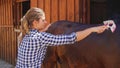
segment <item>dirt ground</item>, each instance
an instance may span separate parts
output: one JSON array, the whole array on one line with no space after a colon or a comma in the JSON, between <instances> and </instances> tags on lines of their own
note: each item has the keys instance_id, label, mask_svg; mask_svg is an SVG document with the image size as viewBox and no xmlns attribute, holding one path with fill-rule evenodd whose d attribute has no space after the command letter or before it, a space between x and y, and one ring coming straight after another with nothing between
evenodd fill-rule
<instances>
[{"instance_id":1,"label":"dirt ground","mask_svg":"<svg viewBox=\"0 0 120 68\"><path fill-rule=\"evenodd\" d=\"M0 68L14 68L14 66L0 59Z\"/></svg>"}]
</instances>

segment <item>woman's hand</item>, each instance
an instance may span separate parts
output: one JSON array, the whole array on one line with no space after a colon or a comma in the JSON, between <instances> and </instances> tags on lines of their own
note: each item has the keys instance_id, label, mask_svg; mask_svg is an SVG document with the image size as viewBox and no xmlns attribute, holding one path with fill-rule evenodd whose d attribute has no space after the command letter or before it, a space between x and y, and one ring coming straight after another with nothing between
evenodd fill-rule
<instances>
[{"instance_id":1,"label":"woman's hand","mask_svg":"<svg viewBox=\"0 0 120 68\"><path fill-rule=\"evenodd\" d=\"M51 25L52 24L49 24L42 30L39 31L45 32Z\"/></svg>"},{"instance_id":2,"label":"woman's hand","mask_svg":"<svg viewBox=\"0 0 120 68\"><path fill-rule=\"evenodd\" d=\"M78 41L79 41L85 38L93 32L100 33L104 32L108 27L104 25L101 26L93 27L86 29L85 30L76 32L77 40Z\"/></svg>"}]
</instances>

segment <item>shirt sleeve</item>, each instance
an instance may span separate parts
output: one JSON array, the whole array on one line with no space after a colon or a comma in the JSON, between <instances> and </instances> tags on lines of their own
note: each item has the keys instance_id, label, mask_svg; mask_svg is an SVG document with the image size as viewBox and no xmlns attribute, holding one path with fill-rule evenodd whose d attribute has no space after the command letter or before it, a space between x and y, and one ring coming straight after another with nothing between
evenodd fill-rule
<instances>
[{"instance_id":1,"label":"shirt sleeve","mask_svg":"<svg viewBox=\"0 0 120 68\"><path fill-rule=\"evenodd\" d=\"M67 44L73 44L76 40L76 33L74 32L70 34L66 35L54 35L49 33L43 32L42 31L40 39L41 41L40 40L41 45L52 46L62 45Z\"/></svg>"}]
</instances>

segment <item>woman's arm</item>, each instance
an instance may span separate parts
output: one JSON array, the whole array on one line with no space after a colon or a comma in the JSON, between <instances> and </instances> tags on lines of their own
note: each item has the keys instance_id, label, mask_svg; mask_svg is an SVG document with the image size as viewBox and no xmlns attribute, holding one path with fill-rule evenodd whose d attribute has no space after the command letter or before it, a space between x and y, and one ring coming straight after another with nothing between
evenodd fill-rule
<instances>
[{"instance_id":1,"label":"woman's arm","mask_svg":"<svg viewBox=\"0 0 120 68\"><path fill-rule=\"evenodd\" d=\"M83 39L89 35L93 32L102 33L106 28L107 30L107 26L100 26L96 27L93 27L86 29L82 31L79 31L75 33L73 33L66 35L54 35L49 33L43 32L41 32L39 36L41 37L37 37L42 41L39 42L43 45L50 46L60 45L67 44L72 44L76 41L79 41Z\"/></svg>"},{"instance_id":2,"label":"woman's arm","mask_svg":"<svg viewBox=\"0 0 120 68\"><path fill-rule=\"evenodd\" d=\"M83 39L89 35L93 32L100 33L104 32L106 28L107 30L108 27L104 25L102 26L93 27L83 30L84 31L80 31L76 32L77 40L75 41L79 41Z\"/></svg>"},{"instance_id":3,"label":"woman's arm","mask_svg":"<svg viewBox=\"0 0 120 68\"><path fill-rule=\"evenodd\" d=\"M76 40L76 33L74 32L70 34L66 35L54 35L49 33L43 32L42 31L39 35L38 39L42 40L39 42L43 45L48 46L55 46L67 44L73 44Z\"/></svg>"}]
</instances>

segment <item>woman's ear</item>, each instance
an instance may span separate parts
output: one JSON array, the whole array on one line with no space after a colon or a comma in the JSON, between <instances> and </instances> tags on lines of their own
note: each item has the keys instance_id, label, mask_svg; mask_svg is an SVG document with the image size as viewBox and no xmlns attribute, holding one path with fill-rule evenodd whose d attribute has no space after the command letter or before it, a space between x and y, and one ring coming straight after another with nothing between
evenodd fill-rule
<instances>
[{"instance_id":1,"label":"woman's ear","mask_svg":"<svg viewBox=\"0 0 120 68\"><path fill-rule=\"evenodd\" d=\"M32 24L34 25L32 26L36 26L38 22L35 20L34 20Z\"/></svg>"}]
</instances>

